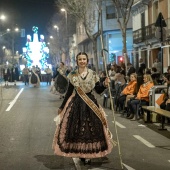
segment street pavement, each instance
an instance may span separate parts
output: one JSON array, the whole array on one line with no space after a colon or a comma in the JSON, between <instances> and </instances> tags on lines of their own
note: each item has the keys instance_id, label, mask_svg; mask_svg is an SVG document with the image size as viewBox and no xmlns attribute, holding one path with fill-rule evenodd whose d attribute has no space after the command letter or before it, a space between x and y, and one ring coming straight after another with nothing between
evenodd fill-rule
<instances>
[{"instance_id":1,"label":"street pavement","mask_svg":"<svg viewBox=\"0 0 170 170\"><path fill-rule=\"evenodd\" d=\"M4 84L0 83L0 170L80 170L117 170L121 169L120 157L122 160L123 169L134 170L170 170L170 127L167 126L168 131L159 131L158 129L159 123L145 124L142 120L138 121L131 121L123 117L115 111L116 124L119 142L120 142L120 154L119 154L117 145L112 151L112 153L103 158L97 159L93 159L91 165L84 166L79 159L62 157L54 155L52 148L53 137L55 130L55 125L54 118L57 114L57 110L62 101L59 97L59 95L52 94L50 91L50 86L47 86L46 83L41 83L41 87L37 88L30 85L26 87L21 81L15 86L11 83L8 87L4 87ZM113 120L113 112L108 108L104 110L106 112L110 129L113 135L113 139L117 141L116 132ZM96 95L98 100L102 105L102 96Z\"/></svg>"}]
</instances>

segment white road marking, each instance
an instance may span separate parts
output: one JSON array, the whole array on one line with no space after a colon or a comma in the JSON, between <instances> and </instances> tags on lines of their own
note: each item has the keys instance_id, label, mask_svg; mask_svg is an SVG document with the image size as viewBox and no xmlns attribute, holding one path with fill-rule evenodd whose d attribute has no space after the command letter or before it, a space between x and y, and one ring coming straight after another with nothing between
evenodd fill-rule
<instances>
[{"instance_id":1,"label":"white road marking","mask_svg":"<svg viewBox=\"0 0 170 170\"><path fill-rule=\"evenodd\" d=\"M160 126L160 123L153 123L154 125L159 126Z\"/></svg>"},{"instance_id":2,"label":"white road marking","mask_svg":"<svg viewBox=\"0 0 170 170\"><path fill-rule=\"evenodd\" d=\"M116 125L120 127L121 128L127 128L121 124L120 123L116 121ZM115 122L113 121L112 121L113 123Z\"/></svg>"},{"instance_id":3,"label":"white road marking","mask_svg":"<svg viewBox=\"0 0 170 170\"><path fill-rule=\"evenodd\" d=\"M7 107L6 111L10 111L10 110L13 106L22 92L24 89L25 88L22 88L17 95L9 104L8 109Z\"/></svg>"},{"instance_id":4,"label":"white road marking","mask_svg":"<svg viewBox=\"0 0 170 170\"><path fill-rule=\"evenodd\" d=\"M76 170L81 170L80 162L79 158L73 158L74 163L76 167Z\"/></svg>"},{"instance_id":5,"label":"white road marking","mask_svg":"<svg viewBox=\"0 0 170 170\"><path fill-rule=\"evenodd\" d=\"M108 170L106 169L101 168L103 169L100 168L93 168L91 169L87 169L90 170Z\"/></svg>"},{"instance_id":6,"label":"white road marking","mask_svg":"<svg viewBox=\"0 0 170 170\"><path fill-rule=\"evenodd\" d=\"M147 127L145 125L141 124L137 126L143 127Z\"/></svg>"},{"instance_id":7,"label":"white road marking","mask_svg":"<svg viewBox=\"0 0 170 170\"><path fill-rule=\"evenodd\" d=\"M123 164L127 169L128 170L136 170L131 167L123 163Z\"/></svg>"},{"instance_id":8,"label":"white road marking","mask_svg":"<svg viewBox=\"0 0 170 170\"><path fill-rule=\"evenodd\" d=\"M167 161L170 162L170 160Z\"/></svg>"},{"instance_id":9,"label":"white road marking","mask_svg":"<svg viewBox=\"0 0 170 170\"><path fill-rule=\"evenodd\" d=\"M127 170L136 170L131 167L123 163L122 163L124 167L126 167ZM101 168L103 169L99 168L93 168L91 169L87 169L90 170L107 170L105 169Z\"/></svg>"},{"instance_id":10,"label":"white road marking","mask_svg":"<svg viewBox=\"0 0 170 170\"><path fill-rule=\"evenodd\" d=\"M141 136L137 135L133 135L133 136L147 146L151 148L155 148L156 147L149 142L142 138Z\"/></svg>"}]
</instances>

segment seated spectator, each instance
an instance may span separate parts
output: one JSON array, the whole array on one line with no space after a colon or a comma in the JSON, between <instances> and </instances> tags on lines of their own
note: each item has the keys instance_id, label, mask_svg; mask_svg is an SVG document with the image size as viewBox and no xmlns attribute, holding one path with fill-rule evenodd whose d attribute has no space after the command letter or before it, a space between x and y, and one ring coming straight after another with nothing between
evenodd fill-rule
<instances>
[{"instance_id":1,"label":"seated spectator","mask_svg":"<svg viewBox=\"0 0 170 170\"><path fill-rule=\"evenodd\" d=\"M170 67L168 65L167 73L164 73L162 76L163 80L163 84L166 85L168 85L169 88L170 84Z\"/></svg>"},{"instance_id":2,"label":"seated spectator","mask_svg":"<svg viewBox=\"0 0 170 170\"><path fill-rule=\"evenodd\" d=\"M143 79L144 71L142 67L139 67L137 75L137 87L136 92L138 92L140 87L144 82Z\"/></svg>"},{"instance_id":3,"label":"seated spectator","mask_svg":"<svg viewBox=\"0 0 170 170\"><path fill-rule=\"evenodd\" d=\"M161 73L162 71L162 63L157 59L159 58L156 58L153 64L153 67L156 68L158 73Z\"/></svg>"},{"instance_id":4,"label":"seated spectator","mask_svg":"<svg viewBox=\"0 0 170 170\"><path fill-rule=\"evenodd\" d=\"M115 86L117 83L121 83L119 84L124 85L126 83L125 76L125 71L123 70L119 70L115 75L113 78L114 82L115 80Z\"/></svg>"},{"instance_id":5,"label":"seated spectator","mask_svg":"<svg viewBox=\"0 0 170 170\"><path fill-rule=\"evenodd\" d=\"M111 67L109 71L108 72L108 76L109 76L112 81L116 73L115 68L115 66L111 65Z\"/></svg>"},{"instance_id":6,"label":"seated spectator","mask_svg":"<svg viewBox=\"0 0 170 170\"><path fill-rule=\"evenodd\" d=\"M141 85L136 97L133 99L129 101L128 102L128 107L130 111L130 116L127 118L134 120L139 120L140 118L138 113L139 107L139 106L144 105L148 105L149 103L149 90L154 86L153 81L151 77L151 75L147 74L145 74L143 78L144 80L144 84Z\"/></svg>"},{"instance_id":7,"label":"seated spectator","mask_svg":"<svg viewBox=\"0 0 170 170\"><path fill-rule=\"evenodd\" d=\"M118 97L118 102L117 102L120 108L120 110L122 110L124 105L124 103L126 99L127 95L134 95L136 87L137 81L136 82L137 76L135 73L132 73L130 76L130 81L126 87L125 87L121 93L119 99ZM125 111L126 113L127 109L125 106Z\"/></svg>"},{"instance_id":8,"label":"seated spectator","mask_svg":"<svg viewBox=\"0 0 170 170\"><path fill-rule=\"evenodd\" d=\"M146 68L145 70L145 74L150 74L151 76L151 69L150 68Z\"/></svg>"},{"instance_id":9,"label":"seated spectator","mask_svg":"<svg viewBox=\"0 0 170 170\"><path fill-rule=\"evenodd\" d=\"M154 85L158 85L159 84L158 81L160 78L160 73L156 71L158 70L154 67L152 67L151 70L151 76L153 80L154 84Z\"/></svg>"}]
</instances>

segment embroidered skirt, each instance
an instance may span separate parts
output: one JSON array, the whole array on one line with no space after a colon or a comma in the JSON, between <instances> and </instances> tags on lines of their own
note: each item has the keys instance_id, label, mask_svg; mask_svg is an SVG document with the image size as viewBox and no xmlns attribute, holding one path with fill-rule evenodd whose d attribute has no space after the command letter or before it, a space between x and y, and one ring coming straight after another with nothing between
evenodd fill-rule
<instances>
[{"instance_id":1,"label":"embroidered skirt","mask_svg":"<svg viewBox=\"0 0 170 170\"><path fill-rule=\"evenodd\" d=\"M31 84L37 84L38 80L37 76L33 73L32 74L30 80Z\"/></svg>"},{"instance_id":2,"label":"embroidered skirt","mask_svg":"<svg viewBox=\"0 0 170 170\"><path fill-rule=\"evenodd\" d=\"M92 158L103 157L111 152L113 145L109 136L108 136L106 128L105 128L100 120L96 115L89 107L80 97L77 93L76 95L72 95L68 100L61 114L61 121L59 125L57 126L53 141L53 147L55 154L62 156L71 157ZM88 96L94 103L98 105L96 100L93 94L89 93ZM104 112L103 110L103 114L105 114Z\"/></svg>"}]
</instances>

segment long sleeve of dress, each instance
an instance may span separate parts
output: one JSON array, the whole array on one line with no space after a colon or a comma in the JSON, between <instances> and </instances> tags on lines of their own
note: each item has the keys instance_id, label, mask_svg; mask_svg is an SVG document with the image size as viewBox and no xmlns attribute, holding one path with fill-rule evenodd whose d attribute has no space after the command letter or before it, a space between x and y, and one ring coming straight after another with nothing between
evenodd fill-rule
<instances>
[{"instance_id":1,"label":"long sleeve of dress","mask_svg":"<svg viewBox=\"0 0 170 170\"><path fill-rule=\"evenodd\" d=\"M94 90L95 88L96 93L100 94L101 93L107 88L105 86L104 88L103 81L100 82L96 82L95 86Z\"/></svg>"},{"instance_id":2,"label":"long sleeve of dress","mask_svg":"<svg viewBox=\"0 0 170 170\"><path fill-rule=\"evenodd\" d=\"M68 89L66 93L65 97L60 107L58 108L63 109L67 101L72 94L74 89L74 87L69 81Z\"/></svg>"},{"instance_id":3,"label":"long sleeve of dress","mask_svg":"<svg viewBox=\"0 0 170 170\"><path fill-rule=\"evenodd\" d=\"M57 70L55 75L53 75L53 78L56 78L58 76L59 72Z\"/></svg>"}]
</instances>

